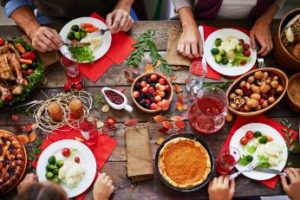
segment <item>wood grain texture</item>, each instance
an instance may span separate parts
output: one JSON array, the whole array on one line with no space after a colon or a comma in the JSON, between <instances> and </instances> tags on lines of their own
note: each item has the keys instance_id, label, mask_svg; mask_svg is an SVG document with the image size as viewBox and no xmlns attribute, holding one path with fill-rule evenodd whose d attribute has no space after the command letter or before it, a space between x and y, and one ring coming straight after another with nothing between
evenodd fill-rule
<instances>
[{"instance_id":1,"label":"wood grain texture","mask_svg":"<svg viewBox=\"0 0 300 200\"><path fill-rule=\"evenodd\" d=\"M111 176L117 189L111 199L148 199L152 200L161 199L207 199L207 195L206 188L189 194L176 192L169 189L160 181L156 171L153 179L132 185L131 181L126 176L126 148L124 130L125 126L123 122L130 118L135 118L141 123L147 123L154 115L144 113L135 108L132 113L116 111L111 109L108 113L103 113L99 110L93 110L92 114L104 121L107 116L115 116L117 120L117 131L114 132L113 137L117 140L118 145L105 165L103 171ZM124 75L124 70L126 66L122 65L113 65L95 84L85 79L85 88L93 95L99 94L103 86L116 86L117 89L122 89L127 97L131 96L129 94L131 83L127 81ZM179 21L138 21L134 26L129 35L134 38L148 29L153 29L157 31L157 35L155 41L160 52L164 57L167 44L168 32L171 27L180 25ZM63 91L63 86L66 80L61 66L57 63L48 68L47 75L48 82L45 86L41 86L33 92L29 100L38 100L45 99ZM240 176L237 180L235 197L248 197L256 195L273 195L284 194L279 185L273 190L269 189L256 182ZM288 108L286 99L284 99L270 111L266 115L275 120L279 121L283 118L289 118L293 124L293 127L297 127L300 120L299 115ZM0 128L13 131L15 126L33 122L32 118L26 115L20 114L20 121L14 123L11 119L11 114L20 113L21 109L4 112L0 112ZM215 155L219 150L224 142L232 125L232 122L225 124L223 129L214 135L206 136L205 139L211 146ZM248 21L232 20L213 20L211 21L202 21L204 23L221 27L232 27L237 26L247 28L251 27L252 23ZM159 133L160 124L148 123L151 142L152 158L154 158L156 150L158 146L156 142L158 138L167 136ZM15 26L0 26L0 35L7 37L19 36L23 33ZM178 77L175 82L184 87L185 78L188 78L188 69L174 72L174 75ZM161 113L165 115L174 115L179 113L175 110L176 94L172 101L171 110ZM272 53L265 58L266 66L277 66ZM289 160L293 166L300 167L300 162L296 155L290 155ZM15 196L16 192L14 191L0 198L10 200ZM219 81L216 81L207 79L206 81L214 82L235 81L223 78ZM278 24L278 20L275 20L272 25L272 34ZM191 132L189 124L185 119L186 128L184 131ZM139 69L140 73L144 72L142 65ZM61 25L52 26L59 30ZM131 98L128 103L132 104Z\"/></svg>"}]
</instances>

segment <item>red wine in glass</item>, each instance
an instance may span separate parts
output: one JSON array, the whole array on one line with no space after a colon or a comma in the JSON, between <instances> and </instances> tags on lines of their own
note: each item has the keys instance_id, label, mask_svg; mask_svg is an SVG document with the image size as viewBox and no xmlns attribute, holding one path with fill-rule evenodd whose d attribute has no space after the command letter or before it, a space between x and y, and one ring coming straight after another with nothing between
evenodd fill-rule
<instances>
[{"instance_id":1,"label":"red wine in glass","mask_svg":"<svg viewBox=\"0 0 300 200\"><path fill-rule=\"evenodd\" d=\"M224 175L229 174L229 173L234 167L237 163L239 161L240 157L239 151L236 148L230 147L223 150L222 151L219 155L216 161L216 168L218 172L219 173Z\"/></svg>"}]
</instances>

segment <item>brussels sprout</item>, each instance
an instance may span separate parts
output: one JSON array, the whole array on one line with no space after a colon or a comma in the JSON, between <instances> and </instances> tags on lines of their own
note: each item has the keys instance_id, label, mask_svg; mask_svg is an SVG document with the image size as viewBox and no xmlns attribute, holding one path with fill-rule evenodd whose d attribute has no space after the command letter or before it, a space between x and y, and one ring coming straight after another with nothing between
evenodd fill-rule
<instances>
[{"instance_id":1,"label":"brussels sprout","mask_svg":"<svg viewBox=\"0 0 300 200\"><path fill-rule=\"evenodd\" d=\"M80 29L78 25L73 25L71 28L71 30L76 32L80 30L78 29Z\"/></svg>"},{"instance_id":2,"label":"brussels sprout","mask_svg":"<svg viewBox=\"0 0 300 200\"><path fill-rule=\"evenodd\" d=\"M222 59L222 63L223 65L227 65L229 62L228 58L224 57Z\"/></svg>"},{"instance_id":3,"label":"brussels sprout","mask_svg":"<svg viewBox=\"0 0 300 200\"><path fill-rule=\"evenodd\" d=\"M253 157L251 155L247 155L246 158L249 163L253 161Z\"/></svg>"},{"instance_id":4,"label":"brussels sprout","mask_svg":"<svg viewBox=\"0 0 300 200\"><path fill-rule=\"evenodd\" d=\"M54 168L56 169L53 169L52 173L53 171L53 174L58 175L59 173L59 168Z\"/></svg>"},{"instance_id":5,"label":"brussels sprout","mask_svg":"<svg viewBox=\"0 0 300 200\"><path fill-rule=\"evenodd\" d=\"M218 48L215 48L211 49L211 51L212 55L216 55L219 54L219 49Z\"/></svg>"},{"instance_id":6,"label":"brussels sprout","mask_svg":"<svg viewBox=\"0 0 300 200\"><path fill-rule=\"evenodd\" d=\"M51 164L49 164L46 166L46 170L48 171L52 171L57 168L53 165Z\"/></svg>"},{"instance_id":7,"label":"brussels sprout","mask_svg":"<svg viewBox=\"0 0 300 200\"><path fill-rule=\"evenodd\" d=\"M64 164L65 163L61 160L59 160L56 162L56 166L59 168L61 168Z\"/></svg>"},{"instance_id":8,"label":"brussels sprout","mask_svg":"<svg viewBox=\"0 0 300 200\"><path fill-rule=\"evenodd\" d=\"M222 39L218 38L217 38L214 43L216 47L219 47L221 45L222 41Z\"/></svg>"},{"instance_id":9,"label":"brussels sprout","mask_svg":"<svg viewBox=\"0 0 300 200\"><path fill-rule=\"evenodd\" d=\"M255 131L254 133L254 137L257 138L263 135L262 134L260 131Z\"/></svg>"},{"instance_id":10,"label":"brussels sprout","mask_svg":"<svg viewBox=\"0 0 300 200\"><path fill-rule=\"evenodd\" d=\"M83 38L87 36L87 32L85 30L81 29L80 28L80 32L79 30L81 37L82 38Z\"/></svg>"},{"instance_id":11,"label":"brussels sprout","mask_svg":"<svg viewBox=\"0 0 300 200\"><path fill-rule=\"evenodd\" d=\"M218 54L219 55L215 55L215 59L216 63L221 63L222 61L222 56Z\"/></svg>"},{"instance_id":12,"label":"brussels sprout","mask_svg":"<svg viewBox=\"0 0 300 200\"><path fill-rule=\"evenodd\" d=\"M55 156L50 156L48 159L48 163L54 165L55 165L56 161L56 160Z\"/></svg>"},{"instance_id":13,"label":"brussels sprout","mask_svg":"<svg viewBox=\"0 0 300 200\"><path fill-rule=\"evenodd\" d=\"M49 180L53 179L54 175L52 172L47 172L46 175L45 175L47 180Z\"/></svg>"},{"instance_id":14,"label":"brussels sprout","mask_svg":"<svg viewBox=\"0 0 300 200\"><path fill-rule=\"evenodd\" d=\"M75 39L75 32L71 31L70 31L67 36L67 39L71 40Z\"/></svg>"},{"instance_id":15,"label":"brussels sprout","mask_svg":"<svg viewBox=\"0 0 300 200\"><path fill-rule=\"evenodd\" d=\"M51 180L51 181L58 184L61 182L59 178L56 176Z\"/></svg>"},{"instance_id":16,"label":"brussels sprout","mask_svg":"<svg viewBox=\"0 0 300 200\"><path fill-rule=\"evenodd\" d=\"M225 50L221 50L220 53L220 54L222 57L226 57L226 53Z\"/></svg>"},{"instance_id":17,"label":"brussels sprout","mask_svg":"<svg viewBox=\"0 0 300 200\"><path fill-rule=\"evenodd\" d=\"M261 144L266 144L268 142L268 138L265 136L261 136L260 138L259 136L258 142Z\"/></svg>"},{"instance_id":18,"label":"brussels sprout","mask_svg":"<svg viewBox=\"0 0 300 200\"><path fill-rule=\"evenodd\" d=\"M74 38L78 41L80 41L82 39L81 36L80 32L75 32L74 34Z\"/></svg>"}]
</instances>

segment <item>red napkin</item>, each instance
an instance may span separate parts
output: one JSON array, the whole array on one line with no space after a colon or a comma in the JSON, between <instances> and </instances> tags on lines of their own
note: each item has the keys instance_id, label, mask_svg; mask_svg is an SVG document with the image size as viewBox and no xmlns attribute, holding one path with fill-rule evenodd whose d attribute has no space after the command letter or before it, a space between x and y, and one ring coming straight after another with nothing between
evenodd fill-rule
<instances>
[{"instance_id":1,"label":"red napkin","mask_svg":"<svg viewBox=\"0 0 300 200\"><path fill-rule=\"evenodd\" d=\"M282 136L285 140L285 134L282 129L284 128L284 126L278 122L268 118L267 117L263 115L258 115L260 116L255 116L244 118L246 117L237 117L237 118L232 127L227 138L220 151L219 152L219 153L224 149L228 147L229 147L231 139L234 133L242 126L249 123L263 123L268 125L272 127L278 131ZM272 189L274 189L278 181L278 176L275 177L267 180L261 181L259 181L263 184ZM296 139L298 134L297 131L294 130L292 136L292 138Z\"/></svg>"},{"instance_id":2,"label":"red napkin","mask_svg":"<svg viewBox=\"0 0 300 200\"><path fill-rule=\"evenodd\" d=\"M131 52L132 52L133 48L132 44L136 43L135 42L135 41L122 32L118 32L120 33L113 34L112 37L112 42L110 48L106 54L103 57L92 63L86 64L80 64L79 67L81 73L89 79L94 82L96 82L105 72L113 63L120 64L128 57ZM105 20L96 13L92 13L91 17L93 17L102 21L105 22Z\"/></svg>"},{"instance_id":3,"label":"red napkin","mask_svg":"<svg viewBox=\"0 0 300 200\"><path fill-rule=\"evenodd\" d=\"M207 78L215 79L216 80L220 80L221 76L218 72L216 72L208 63L207 65L207 70L208 70L207 74ZM220 28L212 26L204 25L203 23L202 27L203 25L204 39L205 41L209 35ZM236 29L241 31L248 35L250 34L249 30L238 28L236 28ZM234 77L228 77L231 78L236 78Z\"/></svg>"},{"instance_id":4,"label":"red napkin","mask_svg":"<svg viewBox=\"0 0 300 200\"><path fill-rule=\"evenodd\" d=\"M105 134L98 135L98 136L96 145L92 146L88 146L92 151L95 157L97 166L97 170L100 171L104 165L106 161L118 143L113 139ZM53 143L64 139L75 139L84 141L83 137L78 129L74 129L68 126L64 126L59 129L55 130L45 139L40 147L41 150L43 150ZM79 200L81 200L85 198L86 192L85 192L76 198ZM37 166L37 159L35 159L35 160L32 164L33 168Z\"/></svg>"}]
</instances>

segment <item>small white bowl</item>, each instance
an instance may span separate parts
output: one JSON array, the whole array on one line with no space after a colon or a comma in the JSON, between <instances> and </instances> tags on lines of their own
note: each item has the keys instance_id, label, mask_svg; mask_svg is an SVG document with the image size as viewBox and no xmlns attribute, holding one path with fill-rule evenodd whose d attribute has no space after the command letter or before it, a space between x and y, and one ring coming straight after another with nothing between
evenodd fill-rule
<instances>
[{"instance_id":1,"label":"small white bowl","mask_svg":"<svg viewBox=\"0 0 300 200\"><path fill-rule=\"evenodd\" d=\"M107 87L105 87L101 90L107 102L110 106L111 107L114 109L119 110L125 109L126 111L131 112L133 111L133 108L128 104L128 100L126 96L122 93L120 91ZM107 96L105 93L106 90L110 90L115 92L120 95L124 98L124 102L121 104L116 104L111 101Z\"/></svg>"}]
</instances>

